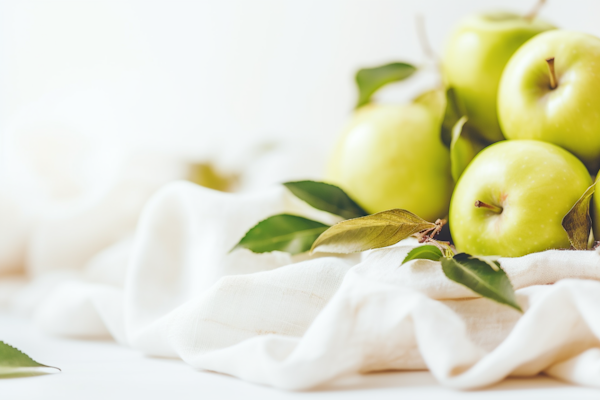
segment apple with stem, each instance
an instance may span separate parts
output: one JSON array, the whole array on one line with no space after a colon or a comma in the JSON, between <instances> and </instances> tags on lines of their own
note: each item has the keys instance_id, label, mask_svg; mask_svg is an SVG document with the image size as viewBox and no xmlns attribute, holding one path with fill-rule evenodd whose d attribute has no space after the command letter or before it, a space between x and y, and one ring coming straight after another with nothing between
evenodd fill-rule
<instances>
[{"instance_id":1,"label":"apple with stem","mask_svg":"<svg viewBox=\"0 0 600 400\"><path fill-rule=\"evenodd\" d=\"M502 76L498 96L498 113L503 132L508 139L532 139L550 142L567 149L583 161L591 171L595 172L600 166L600 39L589 34L560 30L555 30L538 35L520 48L510 60Z\"/></svg>"},{"instance_id":2,"label":"apple with stem","mask_svg":"<svg viewBox=\"0 0 600 400\"><path fill-rule=\"evenodd\" d=\"M502 141L488 147L478 154L463 173L452 196L449 218L450 229L457 249L470 254L516 257L544 250L570 247L569 239L562 225L562 219L591 184L592 180L586 168L577 158L567 151L550 143L530 140Z\"/></svg>"},{"instance_id":3,"label":"apple with stem","mask_svg":"<svg viewBox=\"0 0 600 400\"><path fill-rule=\"evenodd\" d=\"M474 15L466 18L456 28L446 46L442 63L443 76L447 86L453 87L458 100L469 121L469 125L477 130L483 140L493 142L503 139L497 115L497 92L501 76L505 66L515 51L525 42L540 33L555 28L550 24L535 18L536 10L526 16L503 12Z\"/></svg>"},{"instance_id":4,"label":"apple with stem","mask_svg":"<svg viewBox=\"0 0 600 400\"><path fill-rule=\"evenodd\" d=\"M368 212L372 213L397 208L406 209L427 220L433 221L446 216L454 183L451 177L449 151L442 143L440 132L440 115L426 105L418 103L401 105L369 104L358 109L338 142L329 163L326 180L341 187Z\"/></svg>"}]
</instances>

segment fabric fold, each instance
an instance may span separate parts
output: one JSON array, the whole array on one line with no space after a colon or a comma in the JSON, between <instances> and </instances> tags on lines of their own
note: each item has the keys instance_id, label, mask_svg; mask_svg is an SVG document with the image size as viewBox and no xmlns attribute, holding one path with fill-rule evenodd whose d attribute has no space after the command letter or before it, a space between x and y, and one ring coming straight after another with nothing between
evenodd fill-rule
<instances>
[{"instance_id":1,"label":"fabric fold","mask_svg":"<svg viewBox=\"0 0 600 400\"><path fill-rule=\"evenodd\" d=\"M56 335L86 338L110 337L147 355L180 358L194 368L228 374L252 382L289 390L306 390L351 374L390 370L430 370L437 380L450 388L471 389L486 387L509 376L529 376L542 373L577 384L597 386L600 363L600 254L596 251L548 251L517 258L501 258L500 263L510 278L525 314L480 296L445 277L439 262L421 259L401 264L407 253L419 244L411 238L391 247L347 256L320 254L291 256L280 252L257 254L245 249L231 250L251 226L272 215L286 212L332 224L340 218L317 210L291 195L283 186L240 194L221 193L182 181L165 185L146 202L134 232L115 229L109 241L103 228L96 244L92 236L80 239L87 246L61 270L54 261L68 257L68 251L61 247L52 258L37 257L32 284L16 281L9 285L15 293L2 297L2 302L29 311L42 330ZM78 228L82 235L93 235L93 230ZM53 246L47 245L43 253L52 255Z\"/></svg>"}]
</instances>

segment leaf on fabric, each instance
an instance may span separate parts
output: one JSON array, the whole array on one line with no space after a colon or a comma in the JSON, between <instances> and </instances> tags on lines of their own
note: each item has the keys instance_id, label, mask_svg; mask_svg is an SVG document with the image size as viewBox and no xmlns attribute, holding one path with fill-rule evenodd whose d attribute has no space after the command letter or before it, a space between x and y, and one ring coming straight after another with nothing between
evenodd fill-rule
<instances>
[{"instance_id":1,"label":"leaf on fabric","mask_svg":"<svg viewBox=\"0 0 600 400\"><path fill-rule=\"evenodd\" d=\"M245 248L257 253L262 253L274 251L280 251L292 254L298 254L310 250L313 243L319 235L328 229L328 225L299 216L287 214L279 214L268 218L260 222L248 231L246 234L232 250L239 248Z\"/></svg>"},{"instance_id":2,"label":"leaf on fabric","mask_svg":"<svg viewBox=\"0 0 600 400\"><path fill-rule=\"evenodd\" d=\"M588 247L588 243L592 226L592 222L589 211L591 198L595 191L595 181L584 193L565 216L562 221L562 225L568 236L570 242L574 249L579 250L586 250Z\"/></svg>"},{"instance_id":3,"label":"leaf on fabric","mask_svg":"<svg viewBox=\"0 0 600 400\"><path fill-rule=\"evenodd\" d=\"M404 259L402 263L403 264L416 259L425 259L429 260L438 261L443 257L441 250L437 247L433 245L426 245L420 246L415 248L410 251Z\"/></svg>"},{"instance_id":4,"label":"leaf on fabric","mask_svg":"<svg viewBox=\"0 0 600 400\"><path fill-rule=\"evenodd\" d=\"M402 62L394 62L384 65L371 68L365 68L361 69L356 73L355 80L358 87L359 97L356 106L358 108L370 102L373 94L378 90L389 83L398 82L411 76L418 69L410 64Z\"/></svg>"},{"instance_id":5,"label":"leaf on fabric","mask_svg":"<svg viewBox=\"0 0 600 400\"><path fill-rule=\"evenodd\" d=\"M284 183L285 187L292 192L295 196L304 201L314 208L340 216L346 219L356 218L368 215L368 213L364 210L349 196L340 187L322 182L310 181L306 181L288 182Z\"/></svg>"},{"instance_id":6,"label":"leaf on fabric","mask_svg":"<svg viewBox=\"0 0 600 400\"><path fill-rule=\"evenodd\" d=\"M312 251L338 253L346 254L390 246L416 233L429 229L433 229L436 225L423 219L408 211L399 209L394 209L363 217L344 221L334 225L322 234L315 242L312 247Z\"/></svg>"},{"instance_id":7,"label":"leaf on fabric","mask_svg":"<svg viewBox=\"0 0 600 400\"><path fill-rule=\"evenodd\" d=\"M19 350L9 345L2 341L0 341L0 377L5 376L16 375L29 372L36 369L45 368L52 368L60 371L59 368L46 365L37 362L27 355Z\"/></svg>"},{"instance_id":8,"label":"leaf on fabric","mask_svg":"<svg viewBox=\"0 0 600 400\"><path fill-rule=\"evenodd\" d=\"M448 278L456 282L465 286L480 295L511 307L521 312L523 311L516 301L514 290L509 278L501 267L499 262L488 259L483 260L465 253L458 253L452 259L442 258L441 261L443 271Z\"/></svg>"}]
</instances>

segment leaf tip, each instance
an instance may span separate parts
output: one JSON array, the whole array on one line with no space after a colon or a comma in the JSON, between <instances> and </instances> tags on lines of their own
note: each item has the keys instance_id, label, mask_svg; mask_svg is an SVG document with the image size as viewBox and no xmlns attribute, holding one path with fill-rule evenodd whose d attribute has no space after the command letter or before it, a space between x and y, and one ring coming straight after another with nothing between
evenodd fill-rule
<instances>
[{"instance_id":1,"label":"leaf tip","mask_svg":"<svg viewBox=\"0 0 600 400\"><path fill-rule=\"evenodd\" d=\"M522 308L516 303L512 305L511 306L518 311L523 314L524 312Z\"/></svg>"}]
</instances>

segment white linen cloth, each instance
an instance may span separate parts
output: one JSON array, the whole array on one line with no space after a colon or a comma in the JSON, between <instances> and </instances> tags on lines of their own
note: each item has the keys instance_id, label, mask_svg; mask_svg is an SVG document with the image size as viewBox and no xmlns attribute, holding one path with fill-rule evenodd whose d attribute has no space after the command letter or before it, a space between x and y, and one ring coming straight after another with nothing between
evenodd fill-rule
<instances>
[{"instance_id":1,"label":"white linen cloth","mask_svg":"<svg viewBox=\"0 0 600 400\"><path fill-rule=\"evenodd\" d=\"M146 203L134 235L124 235L67 274L62 268L33 268L34 282L17 289L6 281L0 289L13 287L8 303L17 308L27 297L35 321L45 331L59 335L91 338L109 336L148 355L178 357L194 367L230 374L245 380L291 390L307 389L348 374L395 369L429 369L442 384L459 389L481 388L510 376L528 376L542 372L577 384L600 386L600 254L595 251L549 251L519 258L499 260L513 282L524 314L476 295L468 289L445 278L438 262L416 260L401 266L405 254L417 244L410 239L393 247L347 257L321 255L292 257L284 253L254 254L244 249L228 252L252 225L270 215L284 212L298 214L333 224L337 218L313 209L278 186L256 193L228 194L210 190L187 182L175 182L164 187ZM70 257L58 240L55 249L67 266ZM75 251L72 260L83 259ZM52 248L48 248L48 259L52 259ZM93 242L94 233L85 233Z\"/></svg>"}]
</instances>

